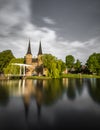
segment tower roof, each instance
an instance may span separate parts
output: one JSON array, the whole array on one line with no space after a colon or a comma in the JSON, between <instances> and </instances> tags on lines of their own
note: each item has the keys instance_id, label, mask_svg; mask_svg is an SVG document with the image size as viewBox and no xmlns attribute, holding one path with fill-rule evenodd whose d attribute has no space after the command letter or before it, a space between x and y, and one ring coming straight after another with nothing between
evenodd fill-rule
<instances>
[{"instance_id":1,"label":"tower roof","mask_svg":"<svg viewBox=\"0 0 100 130\"><path fill-rule=\"evenodd\" d=\"M31 51L30 39L29 42L28 47L27 54L32 54Z\"/></svg>"},{"instance_id":2,"label":"tower roof","mask_svg":"<svg viewBox=\"0 0 100 130\"><path fill-rule=\"evenodd\" d=\"M41 42L40 40L39 48L38 55L42 55L42 51Z\"/></svg>"}]
</instances>

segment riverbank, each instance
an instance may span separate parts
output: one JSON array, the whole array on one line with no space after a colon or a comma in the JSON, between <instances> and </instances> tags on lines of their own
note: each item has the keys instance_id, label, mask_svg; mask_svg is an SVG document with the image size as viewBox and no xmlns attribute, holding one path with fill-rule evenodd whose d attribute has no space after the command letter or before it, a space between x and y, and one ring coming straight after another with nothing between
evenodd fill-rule
<instances>
[{"instance_id":1,"label":"riverbank","mask_svg":"<svg viewBox=\"0 0 100 130\"><path fill-rule=\"evenodd\" d=\"M94 75L80 74L64 74L59 78L100 78L100 76ZM48 77L40 76L29 76L31 77L27 77L27 79L52 79L52 77Z\"/></svg>"},{"instance_id":2,"label":"riverbank","mask_svg":"<svg viewBox=\"0 0 100 130\"><path fill-rule=\"evenodd\" d=\"M95 75L81 74L64 74L59 78L100 78L100 76ZM4 80L15 79L54 79L52 77L38 76L30 76L22 78L17 77L19 78L16 77L12 78L3 77L0 76L0 80Z\"/></svg>"},{"instance_id":3,"label":"riverbank","mask_svg":"<svg viewBox=\"0 0 100 130\"><path fill-rule=\"evenodd\" d=\"M26 79L53 79L51 77L39 76L28 76L30 77L26 77Z\"/></svg>"},{"instance_id":4,"label":"riverbank","mask_svg":"<svg viewBox=\"0 0 100 130\"><path fill-rule=\"evenodd\" d=\"M0 76L0 80L7 80L7 77L3 76Z\"/></svg>"},{"instance_id":5,"label":"riverbank","mask_svg":"<svg viewBox=\"0 0 100 130\"><path fill-rule=\"evenodd\" d=\"M64 74L60 77L65 78L100 78L100 76L96 75L92 75L84 74Z\"/></svg>"}]
</instances>

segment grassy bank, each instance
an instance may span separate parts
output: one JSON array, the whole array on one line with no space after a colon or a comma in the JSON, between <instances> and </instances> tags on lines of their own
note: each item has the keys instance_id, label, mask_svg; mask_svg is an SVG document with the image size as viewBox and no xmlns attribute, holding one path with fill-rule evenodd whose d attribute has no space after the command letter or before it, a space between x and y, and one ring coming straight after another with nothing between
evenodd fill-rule
<instances>
[{"instance_id":1,"label":"grassy bank","mask_svg":"<svg viewBox=\"0 0 100 130\"><path fill-rule=\"evenodd\" d=\"M59 78L100 78L100 76L94 75L80 74L64 74ZM26 80L27 79L52 79L52 77L38 76L28 76L30 77L25 77ZM6 77L0 77L0 80L7 80L9 79ZM20 77L11 77L13 78L8 78L10 79L21 79ZM22 80L23 79L24 79L23 77Z\"/></svg>"},{"instance_id":2,"label":"grassy bank","mask_svg":"<svg viewBox=\"0 0 100 130\"><path fill-rule=\"evenodd\" d=\"M82 74L64 74L63 73L62 78L100 78L100 76L94 75Z\"/></svg>"},{"instance_id":3,"label":"grassy bank","mask_svg":"<svg viewBox=\"0 0 100 130\"><path fill-rule=\"evenodd\" d=\"M64 74L59 78L100 78L100 76L94 75L80 74ZM31 76L27 77L27 79L53 79L51 77L37 76Z\"/></svg>"},{"instance_id":4,"label":"grassy bank","mask_svg":"<svg viewBox=\"0 0 100 130\"><path fill-rule=\"evenodd\" d=\"M38 76L30 76L25 78L29 79L51 79L51 77Z\"/></svg>"}]
</instances>

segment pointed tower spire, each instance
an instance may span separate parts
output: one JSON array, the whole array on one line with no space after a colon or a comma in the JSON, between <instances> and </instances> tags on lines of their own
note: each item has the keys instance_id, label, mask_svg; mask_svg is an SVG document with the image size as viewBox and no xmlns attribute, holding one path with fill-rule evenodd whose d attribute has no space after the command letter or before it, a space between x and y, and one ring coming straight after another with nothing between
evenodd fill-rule
<instances>
[{"instance_id":1,"label":"pointed tower spire","mask_svg":"<svg viewBox=\"0 0 100 130\"><path fill-rule=\"evenodd\" d=\"M40 40L39 48L38 55L42 55L42 51L41 42Z\"/></svg>"},{"instance_id":2,"label":"pointed tower spire","mask_svg":"<svg viewBox=\"0 0 100 130\"><path fill-rule=\"evenodd\" d=\"M28 47L27 54L32 54L31 51L30 39L29 42Z\"/></svg>"}]
</instances>

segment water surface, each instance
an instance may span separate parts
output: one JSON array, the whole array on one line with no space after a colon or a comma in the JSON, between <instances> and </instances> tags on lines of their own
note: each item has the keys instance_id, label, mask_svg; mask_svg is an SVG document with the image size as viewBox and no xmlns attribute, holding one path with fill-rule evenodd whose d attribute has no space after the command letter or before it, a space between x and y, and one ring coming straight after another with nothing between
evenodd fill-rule
<instances>
[{"instance_id":1,"label":"water surface","mask_svg":"<svg viewBox=\"0 0 100 130\"><path fill-rule=\"evenodd\" d=\"M15 129L19 130L22 129L29 130L47 128L47 129L66 128L100 128L100 79L76 79L66 78L64 79L40 80L14 80L0 81L0 130L11 129L15 130Z\"/></svg>"}]
</instances>

